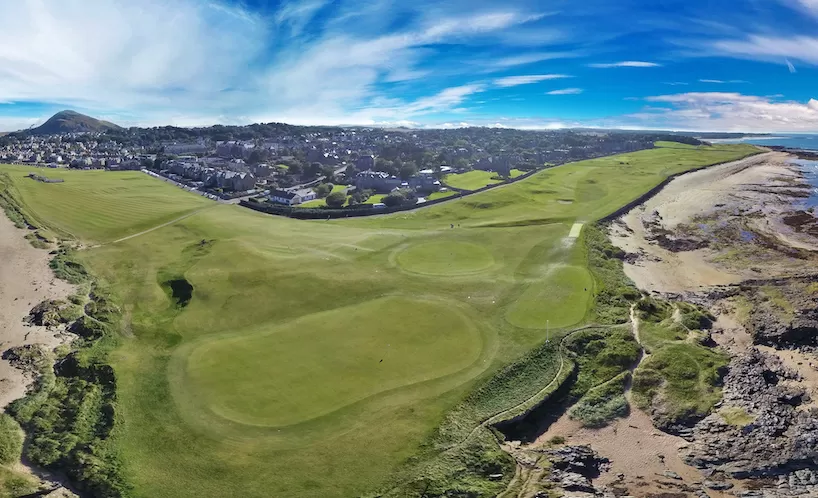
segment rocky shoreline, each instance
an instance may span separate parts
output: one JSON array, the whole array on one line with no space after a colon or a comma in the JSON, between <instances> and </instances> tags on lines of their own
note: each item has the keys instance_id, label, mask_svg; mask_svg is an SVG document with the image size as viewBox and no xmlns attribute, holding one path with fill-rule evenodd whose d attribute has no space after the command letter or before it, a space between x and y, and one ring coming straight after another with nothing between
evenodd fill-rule
<instances>
[{"instance_id":1,"label":"rocky shoreline","mask_svg":"<svg viewBox=\"0 0 818 498\"><path fill-rule=\"evenodd\" d=\"M721 401L702 416L682 418L658 431L659 421L633 407L629 416L607 428L589 431L555 423L534 446L510 444L508 450L526 470L520 475L536 476L544 490L526 493L527 485L515 496L531 496L689 498L818 496L818 221L812 212L802 209L798 203L812 192L799 170L788 163L790 156L776 152L678 177L655 197L611 223L611 240L622 249L625 272L643 292L671 303L693 303L713 316L712 327L695 340L730 357L720 376Z\"/></svg>"}]
</instances>

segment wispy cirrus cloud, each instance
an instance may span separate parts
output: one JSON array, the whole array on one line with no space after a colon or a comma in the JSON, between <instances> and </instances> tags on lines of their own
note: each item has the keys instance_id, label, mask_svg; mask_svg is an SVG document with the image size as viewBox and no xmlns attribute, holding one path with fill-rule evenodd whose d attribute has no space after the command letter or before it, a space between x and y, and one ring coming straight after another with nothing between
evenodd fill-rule
<instances>
[{"instance_id":1,"label":"wispy cirrus cloud","mask_svg":"<svg viewBox=\"0 0 818 498\"><path fill-rule=\"evenodd\" d=\"M738 84L747 83L747 81L743 80L729 80L709 79L699 79L698 81L702 83L719 84L728 84L726 83L734 84Z\"/></svg>"},{"instance_id":2,"label":"wispy cirrus cloud","mask_svg":"<svg viewBox=\"0 0 818 498\"><path fill-rule=\"evenodd\" d=\"M570 78L571 76L563 74L541 74L537 75L530 75L510 76L496 79L492 82L497 86L502 88L536 83L548 80Z\"/></svg>"},{"instance_id":3,"label":"wispy cirrus cloud","mask_svg":"<svg viewBox=\"0 0 818 498\"><path fill-rule=\"evenodd\" d=\"M818 37L805 35L789 36L751 35L741 39L716 40L710 44L710 48L718 55L725 55L742 58L785 63L789 68L794 69L789 60L797 60L807 64L818 65Z\"/></svg>"},{"instance_id":4,"label":"wispy cirrus cloud","mask_svg":"<svg viewBox=\"0 0 818 498\"><path fill-rule=\"evenodd\" d=\"M491 69L503 69L518 66L532 64L540 62L558 59L565 59L579 57L583 56L586 52L578 50L572 51L548 52L538 52L499 58L488 63Z\"/></svg>"},{"instance_id":5,"label":"wispy cirrus cloud","mask_svg":"<svg viewBox=\"0 0 818 498\"><path fill-rule=\"evenodd\" d=\"M596 68L619 68L623 67L636 68L645 68L660 67L661 64L652 62L640 61L620 61L622 62L606 63L596 63L588 64L589 67Z\"/></svg>"},{"instance_id":6,"label":"wispy cirrus cloud","mask_svg":"<svg viewBox=\"0 0 818 498\"><path fill-rule=\"evenodd\" d=\"M553 90L545 93L547 95L575 95L583 93L583 89L579 88L567 88L563 89Z\"/></svg>"}]
</instances>

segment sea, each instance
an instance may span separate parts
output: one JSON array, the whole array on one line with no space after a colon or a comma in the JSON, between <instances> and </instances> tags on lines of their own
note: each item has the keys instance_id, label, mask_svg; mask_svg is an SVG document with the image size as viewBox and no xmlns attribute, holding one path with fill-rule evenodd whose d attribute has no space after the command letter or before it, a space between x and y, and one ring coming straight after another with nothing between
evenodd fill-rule
<instances>
[{"instance_id":1,"label":"sea","mask_svg":"<svg viewBox=\"0 0 818 498\"><path fill-rule=\"evenodd\" d=\"M764 146L781 146L818 152L818 135L806 134L783 134L771 136L753 136L736 139L714 140L711 142L724 143L747 143Z\"/></svg>"},{"instance_id":2,"label":"sea","mask_svg":"<svg viewBox=\"0 0 818 498\"><path fill-rule=\"evenodd\" d=\"M799 149L818 152L818 135L798 134L788 135L783 135L756 137L745 137L740 139L722 140L715 140L712 142L725 143L747 143L764 146L784 146L790 148ZM813 187L811 197L802 200L806 208L818 208L818 161L799 159L794 159L790 162L800 167L806 181Z\"/></svg>"}]
</instances>

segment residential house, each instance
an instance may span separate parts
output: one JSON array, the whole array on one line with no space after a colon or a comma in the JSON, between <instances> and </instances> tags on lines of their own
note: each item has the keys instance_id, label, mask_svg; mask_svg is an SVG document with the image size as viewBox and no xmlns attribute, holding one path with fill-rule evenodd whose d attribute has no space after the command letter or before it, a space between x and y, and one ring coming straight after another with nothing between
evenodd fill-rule
<instances>
[{"instance_id":1,"label":"residential house","mask_svg":"<svg viewBox=\"0 0 818 498\"><path fill-rule=\"evenodd\" d=\"M269 197L268 197L271 202L290 206L298 205L308 201L316 199L317 196L313 190L309 189L304 189L291 191L275 189L270 191Z\"/></svg>"},{"instance_id":2,"label":"residential house","mask_svg":"<svg viewBox=\"0 0 818 498\"><path fill-rule=\"evenodd\" d=\"M364 171L373 169L375 166L375 157L372 155L365 155L360 157L356 161L356 165L357 169Z\"/></svg>"},{"instance_id":3,"label":"residential house","mask_svg":"<svg viewBox=\"0 0 818 498\"><path fill-rule=\"evenodd\" d=\"M379 193L389 193L394 189L400 187L402 182L400 178L388 174L384 172L378 172L370 170L366 170L357 174L354 179L355 185L358 190L373 190Z\"/></svg>"}]
</instances>

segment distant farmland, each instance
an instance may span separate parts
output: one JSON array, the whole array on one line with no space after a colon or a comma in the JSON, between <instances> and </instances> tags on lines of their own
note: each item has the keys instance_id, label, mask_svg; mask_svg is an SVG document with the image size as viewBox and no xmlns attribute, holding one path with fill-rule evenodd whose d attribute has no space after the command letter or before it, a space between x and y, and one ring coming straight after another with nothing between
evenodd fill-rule
<instances>
[{"instance_id":1,"label":"distant farmland","mask_svg":"<svg viewBox=\"0 0 818 498\"><path fill-rule=\"evenodd\" d=\"M749 155L755 148L742 145L705 148L661 148L570 164L546 170L518 182L415 211L355 220L298 221L215 203L139 173L48 171L66 182L52 185L23 178L30 168L3 165L27 211L49 227L93 247L79 252L78 256L117 297L127 325L110 359L117 376L117 421L114 444L125 465L124 472L138 497L350 497L388 489L404 489L393 496L420 496L402 488L411 472L441 473L474 447L496 451L493 439L476 429L485 419L530 400L559 373L557 351L542 348L548 323L555 338L588 320L598 283L589 269L584 237L567 239L572 224L593 222L624 205L672 174ZM503 367L539 350L537 369L523 371L526 382L511 382ZM167 290L171 280L192 291L182 307ZM501 481L480 485L486 496L505 485ZM469 394L485 385L512 385L514 389L483 388L480 395Z\"/></svg>"}]
</instances>

